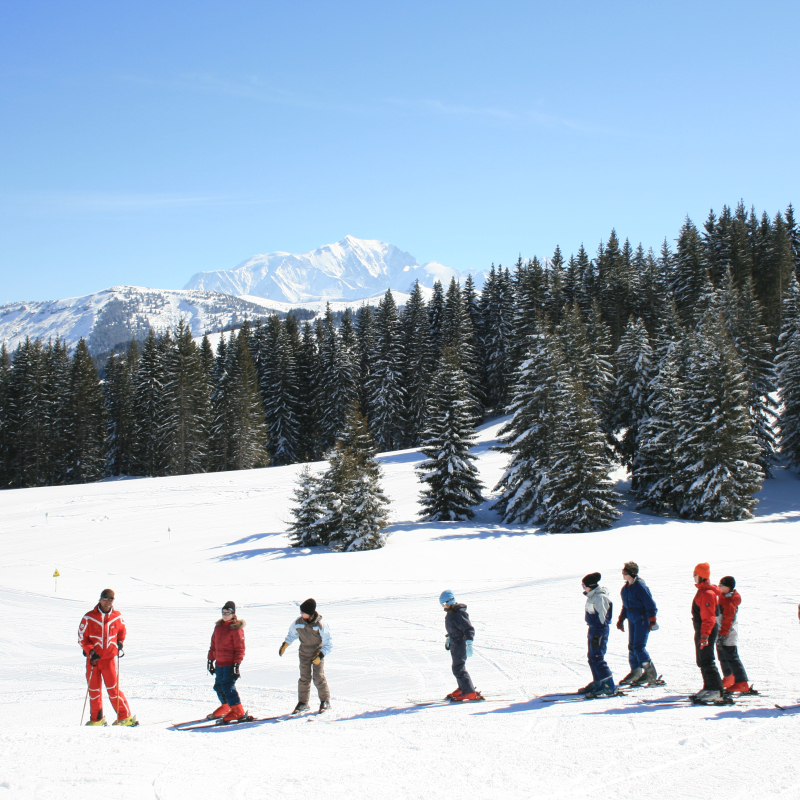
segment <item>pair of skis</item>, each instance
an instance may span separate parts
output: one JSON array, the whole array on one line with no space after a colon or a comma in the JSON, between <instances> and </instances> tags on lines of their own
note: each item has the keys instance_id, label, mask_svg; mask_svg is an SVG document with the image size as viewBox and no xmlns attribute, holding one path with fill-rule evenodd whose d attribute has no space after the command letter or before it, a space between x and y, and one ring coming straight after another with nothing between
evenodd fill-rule
<instances>
[{"instance_id":1,"label":"pair of skis","mask_svg":"<svg viewBox=\"0 0 800 800\"><path fill-rule=\"evenodd\" d=\"M179 723L175 723L170 727L174 730L183 731L201 730L215 728L239 726L251 723L255 723L278 722L291 719L316 716L326 712L322 711L310 711L263 717L256 717L248 714L237 720L227 722L223 722L220 718L205 718Z\"/></svg>"}]
</instances>

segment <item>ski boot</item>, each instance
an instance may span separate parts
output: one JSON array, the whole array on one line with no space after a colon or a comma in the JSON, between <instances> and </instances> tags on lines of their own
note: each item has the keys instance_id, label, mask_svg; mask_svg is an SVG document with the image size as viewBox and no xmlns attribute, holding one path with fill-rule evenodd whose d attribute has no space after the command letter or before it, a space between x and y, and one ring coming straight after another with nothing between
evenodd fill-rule
<instances>
[{"instance_id":1,"label":"ski boot","mask_svg":"<svg viewBox=\"0 0 800 800\"><path fill-rule=\"evenodd\" d=\"M477 690L463 695L463 701L470 702L484 701L485 699Z\"/></svg>"},{"instance_id":2,"label":"ski boot","mask_svg":"<svg viewBox=\"0 0 800 800\"><path fill-rule=\"evenodd\" d=\"M694 704L709 705L718 705L732 702L728 699L724 698L722 692L718 690L704 689L691 698Z\"/></svg>"},{"instance_id":3,"label":"ski boot","mask_svg":"<svg viewBox=\"0 0 800 800\"><path fill-rule=\"evenodd\" d=\"M139 723L135 716L132 715L125 718L118 718L112 725L116 726L135 727L139 725Z\"/></svg>"},{"instance_id":4,"label":"ski boot","mask_svg":"<svg viewBox=\"0 0 800 800\"><path fill-rule=\"evenodd\" d=\"M447 695L446 695L445 699L448 700L458 702L463 699L463 694L459 687L457 689Z\"/></svg>"},{"instance_id":5,"label":"ski boot","mask_svg":"<svg viewBox=\"0 0 800 800\"><path fill-rule=\"evenodd\" d=\"M319 713L322 713L328 710L330 710L331 706L330 701L328 700L324 700L320 702Z\"/></svg>"},{"instance_id":6,"label":"ski boot","mask_svg":"<svg viewBox=\"0 0 800 800\"><path fill-rule=\"evenodd\" d=\"M106 726L107 722L104 717L97 720L91 720L87 721L86 726Z\"/></svg>"},{"instance_id":7,"label":"ski boot","mask_svg":"<svg viewBox=\"0 0 800 800\"><path fill-rule=\"evenodd\" d=\"M241 704L238 704L231 707L227 714L222 718L222 722L225 723L237 722L243 719L247 716Z\"/></svg>"},{"instance_id":8,"label":"ski boot","mask_svg":"<svg viewBox=\"0 0 800 800\"><path fill-rule=\"evenodd\" d=\"M746 681L733 684L726 691L729 693L735 693L749 695L758 695L759 693L749 685Z\"/></svg>"},{"instance_id":9,"label":"ski boot","mask_svg":"<svg viewBox=\"0 0 800 800\"><path fill-rule=\"evenodd\" d=\"M723 677L722 682L723 690L729 692L731 691L730 687L734 686L735 680L733 674Z\"/></svg>"},{"instance_id":10,"label":"ski boot","mask_svg":"<svg viewBox=\"0 0 800 800\"><path fill-rule=\"evenodd\" d=\"M644 671L641 667L637 667L632 670L623 678L618 682L618 686L632 685L644 676Z\"/></svg>"},{"instance_id":11,"label":"ski boot","mask_svg":"<svg viewBox=\"0 0 800 800\"><path fill-rule=\"evenodd\" d=\"M612 696L616 694L617 690L611 677L606 678L595 682L589 686L590 690L585 693L585 697L589 699L607 696Z\"/></svg>"},{"instance_id":12,"label":"ski boot","mask_svg":"<svg viewBox=\"0 0 800 800\"><path fill-rule=\"evenodd\" d=\"M215 719L222 718L230 711L230 707L227 703L223 703L214 711L210 714L207 715L206 719L212 720Z\"/></svg>"},{"instance_id":13,"label":"ski boot","mask_svg":"<svg viewBox=\"0 0 800 800\"><path fill-rule=\"evenodd\" d=\"M296 714L305 712L309 710L308 704L304 702L298 702L295 708L291 713Z\"/></svg>"},{"instance_id":14,"label":"ski boot","mask_svg":"<svg viewBox=\"0 0 800 800\"><path fill-rule=\"evenodd\" d=\"M642 663L643 674L638 679L631 681L629 685L632 687L651 686L664 685L664 681L660 679L652 661Z\"/></svg>"}]
</instances>

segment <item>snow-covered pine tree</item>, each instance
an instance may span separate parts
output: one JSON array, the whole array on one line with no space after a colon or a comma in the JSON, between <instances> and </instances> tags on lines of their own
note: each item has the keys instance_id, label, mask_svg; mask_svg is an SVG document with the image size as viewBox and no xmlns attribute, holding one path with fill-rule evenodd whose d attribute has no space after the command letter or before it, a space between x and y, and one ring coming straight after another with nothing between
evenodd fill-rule
<instances>
[{"instance_id":1,"label":"snow-covered pine tree","mask_svg":"<svg viewBox=\"0 0 800 800\"><path fill-rule=\"evenodd\" d=\"M310 547L328 543L320 540L320 532L316 525L325 514L325 510L321 503L320 492L320 478L306 463L298 474L293 495L295 503L290 510L294 521L289 524L289 537L292 547Z\"/></svg>"},{"instance_id":2,"label":"snow-covered pine tree","mask_svg":"<svg viewBox=\"0 0 800 800\"><path fill-rule=\"evenodd\" d=\"M708 263L704 246L697 229L691 220L687 217L681 229L678 240L677 251L672 260L673 270L673 280L672 289L678 309L685 324L692 328L701 317L705 309L700 301L708 292L708 286L713 286L708 275Z\"/></svg>"},{"instance_id":3,"label":"snow-covered pine tree","mask_svg":"<svg viewBox=\"0 0 800 800\"><path fill-rule=\"evenodd\" d=\"M747 409L748 388L743 365L728 334L721 314L708 311L700 322L688 348L687 371L681 407L681 429L676 447L675 506L682 517L695 519L728 520L749 518L757 502L753 496L760 488L765 475L757 462L760 450L751 430L751 422Z\"/></svg>"},{"instance_id":4,"label":"snow-covered pine tree","mask_svg":"<svg viewBox=\"0 0 800 800\"><path fill-rule=\"evenodd\" d=\"M779 421L781 452L791 466L800 467L800 287L795 277L788 283L783 302L783 323L777 354L779 396L782 404Z\"/></svg>"},{"instance_id":5,"label":"snow-covered pine tree","mask_svg":"<svg viewBox=\"0 0 800 800\"><path fill-rule=\"evenodd\" d=\"M647 330L642 320L631 318L623 333L615 358L617 378L611 404L613 409L612 424L616 439L616 448L623 465L630 468L636 457L640 429L649 414L648 398L651 392L650 385L655 373L654 357ZM619 432L624 431L620 439Z\"/></svg>"},{"instance_id":6,"label":"snow-covered pine tree","mask_svg":"<svg viewBox=\"0 0 800 800\"><path fill-rule=\"evenodd\" d=\"M297 456L300 461L317 461L321 455L319 413L316 401L315 377L317 372L317 362L319 355L316 337L310 324L306 322L303 327L301 343L297 358L297 402L298 434Z\"/></svg>"},{"instance_id":7,"label":"snow-covered pine tree","mask_svg":"<svg viewBox=\"0 0 800 800\"><path fill-rule=\"evenodd\" d=\"M181 320L178 324L172 346L164 354L162 396L165 421L162 446L168 460L165 466L165 474L170 475L192 474L206 471L209 465L209 444L211 420L211 401L204 370L201 351L194 342L190 327Z\"/></svg>"},{"instance_id":8,"label":"snow-covered pine tree","mask_svg":"<svg viewBox=\"0 0 800 800\"><path fill-rule=\"evenodd\" d=\"M403 445L407 424L405 418L406 397L403 379L405 371L405 355L402 344L402 333L397 308L391 291L387 290L379 305L375 318L375 351L373 372L369 380L369 403L373 416L369 419L370 427L376 442L381 451L395 450Z\"/></svg>"},{"instance_id":9,"label":"snow-covered pine tree","mask_svg":"<svg viewBox=\"0 0 800 800\"><path fill-rule=\"evenodd\" d=\"M387 537L385 530L388 523L388 511L389 501L380 487L381 469L375 458L376 448L368 427L367 420L355 405L348 416L345 428L335 448L340 459L337 480L340 492L339 515L339 527L332 530L330 542L334 549L347 552L379 549L385 545Z\"/></svg>"},{"instance_id":10,"label":"snow-covered pine tree","mask_svg":"<svg viewBox=\"0 0 800 800\"><path fill-rule=\"evenodd\" d=\"M588 391L561 354L554 358L557 375L553 393L553 428L548 457L549 467L544 474L540 490L544 528L550 532L583 532L608 528L621 515L617 508L620 497L613 489L613 484L609 477L612 466L606 455L605 438L591 404Z\"/></svg>"},{"instance_id":11,"label":"snow-covered pine tree","mask_svg":"<svg viewBox=\"0 0 800 800\"><path fill-rule=\"evenodd\" d=\"M432 363L427 306L418 279L403 311L401 321L404 351L406 355L406 372L404 381L406 389L406 418L407 422L406 443L409 447L417 446L424 424Z\"/></svg>"},{"instance_id":12,"label":"snow-covered pine tree","mask_svg":"<svg viewBox=\"0 0 800 800\"><path fill-rule=\"evenodd\" d=\"M554 337L545 318L540 316L537 327L541 332L529 338L528 356L518 369L513 399L507 409L513 416L499 431L501 444L497 449L510 455L509 465L494 489L500 493L493 507L506 522L528 523L538 521L542 504L540 488L550 466L551 437L554 426L553 420L554 386L557 372L553 356Z\"/></svg>"},{"instance_id":13,"label":"snow-covered pine tree","mask_svg":"<svg viewBox=\"0 0 800 800\"><path fill-rule=\"evenodd\" d=\"M502 414L511 397L514 380L514 356L513 352L515 336L514 323L515 312L513 288L510 275L508 270L498 266L494 278L490 275L482 295L481 308L483 338L480 344L484 362L484 376L483 393L486 407L493 410L495 414Z\"/></svg>"},{"instance_id":14,"label":"snow-covered pine tree","mask_svg":"<svg viewBox=\"0 0 800 800\"><path fill-rule=\"evenodd\" d=\"M430 336L430 344L432 360L432 367L434 370L441 355L442 346L441 331L443 322L444 306L444 291L440 280L435 280L433 286L433 290L431 298L428 304L428 320Z\"/></svg>"},{"instance_id":15,"label":"snow-covered pine tree","mask_svg":"<svg viewBox=\"0 0 800 800\"><path fill-rule=\"evenodd\" d=\"M357 385L359 396L359 406L368 418L372 412L370 404L370 388L371 379L374 369L375 341L375 324L373 311L370 306L364 305L359 308L356 316L355 327L357 342Z\"/></svg>"},{"instance_id":16,"label":"snow-covered pine tree","mask_svg":"<svg viewBox=\"0 0 800 800\"><path fill-rule=\"evenodd\" d=\"M163 367L161 351L154 332L151 328L143 345L135 378L135 456L136 474L152 477L162 475L165 461L162 445L162 405L161 400Z\"/></svg>"},{"instance_id":17,"label":"snow-covered pine tree","mask_svg":"<svg viewBox=\"0 0 800 800\"><path fill-rule=\"evenodd\" d=\"M55 485L63 483L67 480L67 459L69 451L68 430L65 424L69 406L72 363L65 343L57 338L55 342L50 341L44 351L45 360L48 377L47 381L48 391L47 397L43 399L43 410L47 409L49 433L49 451L47 459L49 472L45 479L48 485Z\"/></svg>"},{"instance_id":18,"label":"snow-covered pine tree","mask_svg":"<svg viewBox=\"0 0 800 800\"><path fill-rule=\"evenodd\" d=\"M11 383L13 375L11 356L8 352L5 342L0 344L0 488L6 488L11 483L11 458L12 454L11 417L10 403L11 399Z\"/></svg>"},{"instance_id":19,"label":"snow-covered pine tree","mask_svg":"<svg viewBox=\"0 0 800 800\"><path fill-rule=\"evenodd\" d=\"M106 375L103 385L103 392L107 423L106 433L107 473L114 476L135 474L135 387L136 374L138 366L139 352L136 341L132 340L126 352L120 356L112 352L106 364Z\"/></svg>"},{"instance_id":20,"label":"snow-covered pine tree","mask_svg":"<svg viewBox=\"0 0 800 800\"><path fill-rule=\"evenodd\" d=\"M445 347L439 367L432 383L426 423L421 450L428 459L417 467L419 478L425 487L421 493L421 516L425 519L442 521L472 519L474 515L473 507L482 501L482 484L470 450L476 439L474 428L469 387L456 351Z\"/></svg>"},{"instance_id":21,"label":"snow-covered pine tree","mask_svg":"<svg viewBox=\"0 0 800 800\"><path fill-rule=\"evenodd\" d=\"M473 422L479 422L483 413L483 398L481 382L482 367L480 363L470 317L466 310L462 293L457 281L452 279L445 298L445 304L441 330L442 352L439 363L443 357L444 350L449 349L451 357L456 357L460 368L464 374L468 391L468 398L472 404Z\"/></svg>"},{"instance_id":22,"label":"snow-covered pine tree","mask_svg":"<svg viewBox=\"0 0 800 800\"><path fill-rule=\"evenodd\" d=\"M103 477L105 465L105 424L102 393L97 371L85 341L82 337L76 346L72 361L69 404L66 412L65 429L69 449L66 459L68 483L83 483L98 480Z\"/></svg>"}]
</instances>

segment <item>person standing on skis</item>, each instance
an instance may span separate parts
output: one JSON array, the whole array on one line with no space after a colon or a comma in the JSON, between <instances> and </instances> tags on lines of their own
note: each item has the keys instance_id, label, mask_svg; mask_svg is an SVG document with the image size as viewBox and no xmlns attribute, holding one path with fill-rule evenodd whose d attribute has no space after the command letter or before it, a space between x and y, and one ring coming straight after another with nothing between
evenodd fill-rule
<instances>
[{"instance_id":1,"label":"person standing on skis","mask_svg":"<svg viewBox=\"0 0 800 800\"><path fill-rule=\"evenodd\" d=\"M466 669L466 659L474 654L472 650L475 630L470 621L466 605L462 603L456 603L454 593L450 590L445 590L440 596L439 601L445 612L445 622L446 632L445 649L450 651L452 662L452 671L457 681L459 687L445 697L452 702L479 701L484 699L482 695L476 691L470 676Z\"/></svg>"},{"instance_id":2,"label":"person standing on skis","mask_svg":"<svg viewBox=\"0 0 800 800\"><path fill-rule=\"evenodd\" d=\"M588 628L588 660L593 678L592 682L578 691L588 697L598 697L615 694L616 690L611 671L605 659L613 606L605 587L600 587L601 573L595 572L584 576L582 583L583 592L586 597L585 618Z\"/></svg>"},{"instance_id":3,"label":"person standing on skis","mask_svg":"<svg viewBox=\"0 0 800 800\"><path fill-rule=\"evenodd\" d=\"M90 719L86 724L90 726L105 726L106 721L103 715L102 688L104 682L112 705L117 714L117 718L113 725L135 726L139 723L131 713L127 700L119 688L119 683L116 659L124 655L123 647L126 636L126 629L124 621L119 611L113 609L115 594L112 589L103 589L96 607L84 615L79 626L79 645L86 659L86 672L90 702Z\"/></svg>"},{"instance_id":4,"label":"person standing on skis","mask_svg":"<svg viewBox=\"0 0 800 800\"><path fill-rule=\"evenodd\" d=\"M657 684L658 675L646 647L650 631L658 629L657 621L657 608L650 591L645 583L639 576L639 568L637 562L629 561L624 564L622 571L624 583L621 590L622 608L616 626L621 632L625 630L624 621L628 620L628 629L629 641L628 645L630 672L618 682L620 686L628 685L635 686Z\"/></svg>"},{"instance_id":5,"label":"person standing on skis","mask_svg":"<svg viewBox=\"0 0 800 800\"><path fill-rule=\"evenodd\" d=\"M710 583L710 566L706 561L695 566L693 577L696 587L696 592L692 605L692 614L695 634L696 662L702 673L704 683L703 688L696 696L697 703L718 703L722 701L722 680L715 662L714 651L719 629L718 612L719 595L717 587Z\"/></svg>"},{"instance_id":6,"label":"person standing on skis","mask_svg":"<svg viewBox=\"0 0 800 800\"><path fill-rule=\"evenodd\" d=\"M738 653L738 608L741 603L741 596L735 588L736 582L732 576L726 576L719 580L719 603L722 617L720 627L719 636L716 646L717 654L723 673L722 685L724 690L731 693L748 693L752 691L748 681L747 675Z\"/></svg>"},{"instance_id":7,"label":"person standing on skis","mask_svg":"<svg viewBox=\"0 0 800 800\"><path fill-rule=\"evenodd\" d=\"M238 722L246 717L235 683L240 676L240 665L245 655L245 640L244 633L245 621L237 618L235 601L227 601L221 611L221 618L216 622L207 657L207 668L209 673L215 676L214 689L221 705L207 717L210 719L217 718L226 723Z\"/></svg>"},{"instance_id":8,"label":"person standing on skis","mask_svg":"<svg viewBox=\"0 0 800 800\"><path fill-rule=\"evenodd\" d=\"M312 678L320 700L320 713L330 709L330 692L324 672L324 660L332 650L332 640L330 630L316 609L316 601L310 597L300 605L301 616L293 622L285 639L278 650L281 657L290 644L299 639L300 677L298 683L298 702L292 714L302 713L309 709L310 689Z\"/></svg>"}]
</instances>

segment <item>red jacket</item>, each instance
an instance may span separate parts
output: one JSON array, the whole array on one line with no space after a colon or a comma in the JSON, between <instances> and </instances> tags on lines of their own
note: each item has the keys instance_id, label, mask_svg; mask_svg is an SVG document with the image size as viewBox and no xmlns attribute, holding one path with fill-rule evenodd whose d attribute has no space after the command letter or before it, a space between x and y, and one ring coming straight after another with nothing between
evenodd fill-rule
<instances>
[{"instance_id":1,"label":"red jacket","mask_svg":"<svg viewBox=\"0 0 800 800\"><path fill-rule=\"evenodd\" d=\"M738 607L741 603L742 599L740 594L734 589L726 593L722 587L718 587L719 597L719 603L722 613L721 629L719 634L720 638L725 637L730 633L733 624L736 618Z\"/></svg>"},{"instance_id":2,"label":"red jacket","mask_svg":"<svg viewBox=\"0 0 800 800\"><path fill-rule=\"evenodd\" d=\"M79 626L79 645L87 656L92 648L103 659L110 659L116 657L118 646L122 646L126 636L126 628L120 612L114 609L107 614L103 613L99 605L84 615Z\"/></svg>"},{"instance_id":3,"label":"red jacket","mask_svg":"<svg viewBox=\"0 0 800 800\"><path fill-rule=\"evenodd\" d=\"M705 579L697 584L696 591L692 606L692 613L695 630L703 638L710 636L717 622L719 596L717 587Z\"/></svg>"},{"instance_id":4,"label":"red jacket","mask_svg":"<svg viewBox=\"0 0 800 800\"><path fill-rule=\"evenodd\" d=\"M245 654L244 621L233 617L231 621L227 622L221 619L217 622L213 633L207 659L216 661L217 666L230 666L241 663Z\"/></svg>"}]
</instances>

